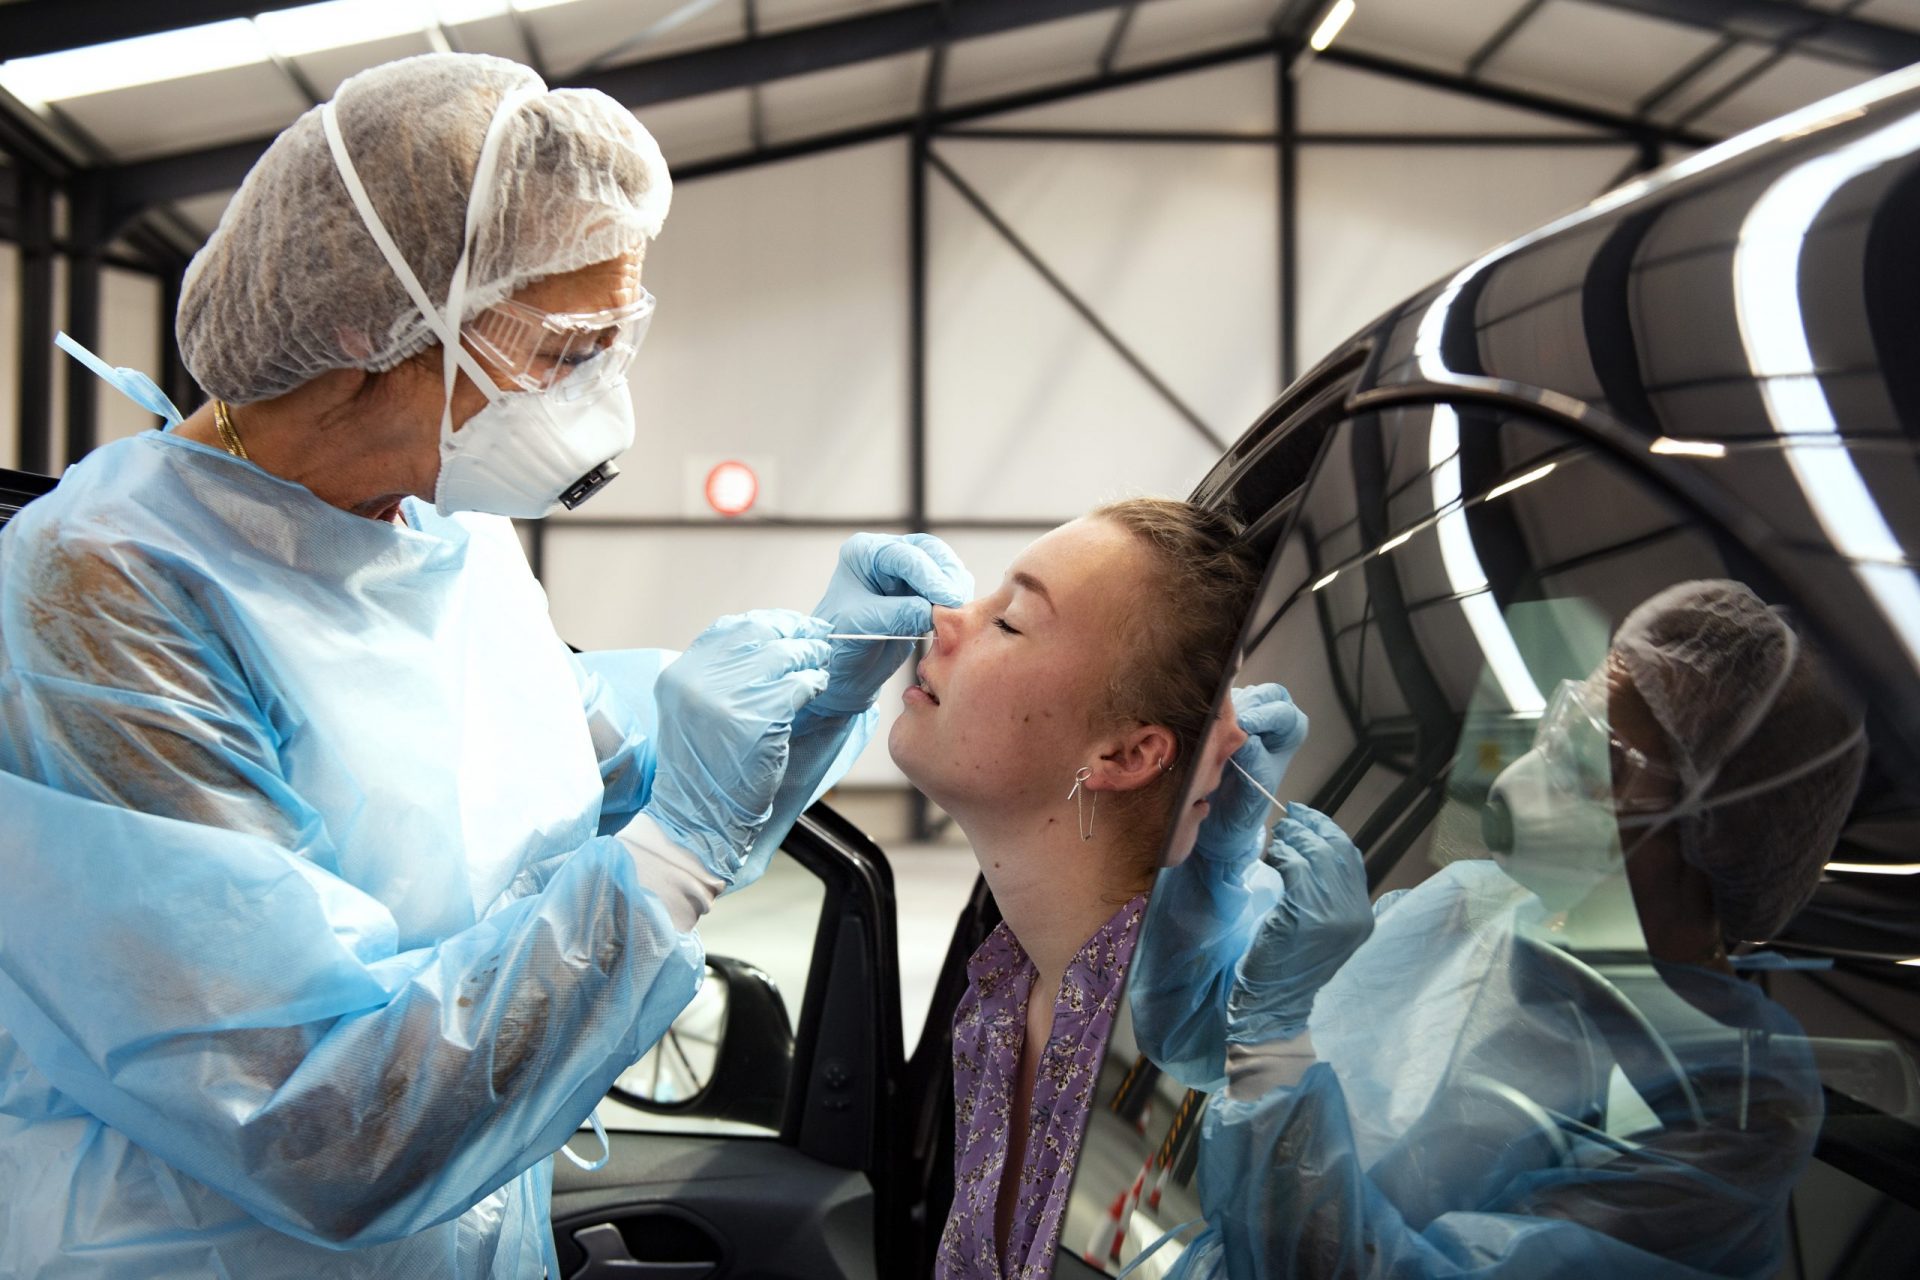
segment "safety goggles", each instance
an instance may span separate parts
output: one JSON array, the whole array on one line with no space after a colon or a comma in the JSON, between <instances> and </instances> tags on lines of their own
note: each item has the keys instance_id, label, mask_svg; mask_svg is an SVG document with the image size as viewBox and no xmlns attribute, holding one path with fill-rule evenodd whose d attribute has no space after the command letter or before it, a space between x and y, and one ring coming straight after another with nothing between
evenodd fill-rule
<instances>
[{"instance_id":1,"label":"safety goggles","mask_svg":"<svg viewBox=\"0 0 1920 1280\"><path fill-rule=\"evenodd\" d=\"M1658 813L1672 808L1681 791L1679 773L1613 733L1608 723L1605 682L1563 680L1556 688L1535 730L1534 743L1558 785L1621 813Z\"/></svg>"},{"instance_id":2,"label":"safety goggles","mask_svg":"<svg viewBox=\"0 0 1920 1280\"><path fill-rule=\"evenodd\" d=\"M480 312L461 326L462 339L478 357L518 388L571 401L593 396L624 380L649 326L656 299L642 287L637 301L624 307L591 313L550 313L517 301L502 301Z\"/></svg>"}]
</instances>

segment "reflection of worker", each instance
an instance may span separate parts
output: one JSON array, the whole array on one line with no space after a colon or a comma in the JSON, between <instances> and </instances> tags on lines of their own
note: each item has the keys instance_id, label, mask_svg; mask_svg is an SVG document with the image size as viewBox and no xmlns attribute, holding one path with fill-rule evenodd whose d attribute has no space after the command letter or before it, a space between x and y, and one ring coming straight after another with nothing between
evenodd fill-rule
<instances>
[{"instance_id":1,"label":"reflection of worker","mask_svg":"<svg viewBox=\"0 0 1920 1280\"><path fill-rule=\"evenodd\" d=\"M1367 911L1358 854L1333 824L1295 806L1276 834L1277 871L1257 860L1264 808L1219 806L1241 825L1203 832L1194 859L1162 876L1136 963L1132 1006L1144 1049L1189 1085L1219 1089L1204 1121L1199 1185L1210 1228L1183 1256L1176 1275L1771 1275L1781 1260L1786 1199L1810 1155L1821 1112L1818 1076L1792 1017L1733 974L1723 943L1770 937L1809 897L1856 790L1866 754L1857 721L1791 628L1739 583L1698 581L1663 591L1626 618L1602 672L1542 722L1534 749L1496 780L1489 824L1511 878L1486 861L1459 862ZM1607 896L1609 883L1637 907L1655 977L1619 988L1560 947ZM1275 723L1271 702L1242 714L1252 736L1240 761L1275 783L1302 726Z\"/></svg>"},{"instance_id":2,"label":"reflection of worker","mask_svg":"<svg viewBox=\"0 0 1920 1280\"><path fill-rule=\"evenodd\" d=\"M599 482L633 435L625 372L651 304L639 282L641 253L667 210L668 180L657 150L629 113L601 94L547 91L526 69L494 59L440 55L367 71L283 133L247 180L185 282L179 333L193 375L220 400L174 426L98 450L0 535L0 1131L0 1275L555 1275L548 1219L552 1154L687 1002L703 969L694 923L716 894L759 876L786 826L872 722L865 709L907 644L828 645L825 621L777 611L722 619L662 674L658 655L568 655L505 515L536 516ZM864 536L849 543L819 613L845 631L914 634L969 587L939 543ZM108 372L157 409L172 409L134 374Z\"/></svg>"}]
</instances>

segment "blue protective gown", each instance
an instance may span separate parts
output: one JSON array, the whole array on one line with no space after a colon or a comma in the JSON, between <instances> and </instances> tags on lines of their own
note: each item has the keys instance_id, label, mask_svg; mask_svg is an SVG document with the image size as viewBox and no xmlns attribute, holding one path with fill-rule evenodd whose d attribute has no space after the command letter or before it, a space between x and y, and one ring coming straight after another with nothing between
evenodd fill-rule
<instances>
[{"instance_id":1,"label":"blue protective gown","mask_svg":"<svg viewBox=\"0 0 1920 1280\"><path fill-rule=\"evenodd\" d=\"M655 765L647 737L658 654L571 656L556 636L510 522L405 503L406 528L349 515L241 461L170 434L150 433L97 450L0 534L0 1209L0 1276L529 1276L551 1266L551 1160L616 1077L657 1039L698 988L704 956L696 935L676 933L613 833L645 802ZM793 745L792 764L764 841L773 841L871 732L872 716L824 723Z\"/></svg>"},{"instance_id":2,"label":"blue protective gown","mask_svg":"<svg viewBox=\"0 0 1920 1280\"><path fill-rule=\"evenodd\" d=\"M1544 908L1490 862L1466 861L1377 904L1375 933L1317 997L1309 1024L1314 1063L1297 1082L1250 1097L1215 1095L1202 1122L1198 1188L1208 1224L1171 1273L1179 1279L1313 1277L1771 1276L1783 1260L1786 1201L1811 1155L1823 1108L1812 1053L1793 1018L1751 984L1699 968L1644 963L1609 996L1535 937ZM1211 936L1213 962L1197 958L1199 948L1143 941L1151 999L1133 1005L1143 1044L1196 1085L1219 1087L1232 947ZM1162 876L1159 926L1213 919L1218 935L1232 933L1241 912L1208 913L1263 897L1265 867L1240 875L1184 866ZM1170 999L1172 962L1226 969L1184 1001ZM1673 1053L1665 1062L1636 1029L1642 1019Z\"/></svg>"}]
</instances>

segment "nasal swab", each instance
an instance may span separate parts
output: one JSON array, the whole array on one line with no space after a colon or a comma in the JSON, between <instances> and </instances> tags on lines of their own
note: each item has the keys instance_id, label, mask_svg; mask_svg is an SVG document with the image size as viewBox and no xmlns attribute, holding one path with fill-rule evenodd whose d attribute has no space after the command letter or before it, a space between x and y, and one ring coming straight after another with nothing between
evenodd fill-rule
<instances>
[{"instance_id":1,"label":"nasal swab","mask_svg":"<svg viewBox=\"0 0 1920 1280\"><path fill-rule=\"evenodd\" d=\"M900 640L917 641L933 634L930 632L913 635L901 635L854 633L829 633L824 639L835 640L891 641Z\"/></svg>"},{"instance_id":2,"label":"nasal swab","mask_svg":"<svg viewBox=\"0 0 1920 1280\"><path fill-rule=\"evenodd\" d=\"M1233 765L1249 783L1275 806L1285 810L1286 806L1285 802L1281 801L1235 759L1229 757L1227 762Z\"/></svg>"}]
</instances>

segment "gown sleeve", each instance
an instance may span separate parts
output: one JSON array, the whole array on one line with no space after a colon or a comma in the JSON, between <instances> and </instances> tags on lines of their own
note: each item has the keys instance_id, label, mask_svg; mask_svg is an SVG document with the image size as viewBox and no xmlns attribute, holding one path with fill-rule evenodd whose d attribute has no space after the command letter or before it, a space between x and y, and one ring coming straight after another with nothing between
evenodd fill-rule
<instances>
[{"instance_id":1,"label":"gown sleeve","mask_svg":"<svg viewBox=\"0 0 1920 1280\"><path fill-rule=\"evenodd\" d=\"M1217 1091L1226 1084L1227 1002L1238 962L1246 952L1263 917L1279 902L1281 883L1278 871L1255 858L1240 866L1196 854L1160 872L1151 897L1129 977L1129 996L1134 1030L1141 1052L1182 1086L1207 1092Z\"/></svg>"},{"instance_id":2,"label":"gown sleeve","mask_svg":"<svg viewBox=\"0 0 1920 1280\"><path fill-rule=\"evenodd\" d=\"M565 1143L619 1073L660 1037L697 988L704 960L697 937L676 933L616 839L595 836L563 860L542 888L431 945L403 951L392 912L338 875L325 823L280 774L274 745L287 709L262 704L239 657L220 638L217 589L112 540L65 539L25 560L17 536L0 539L0 855L9 877L0 899L0 1021L51 1084L136 1143L290 1235L338 1248L392 1241L456 1216Z\"/></svg>"},{"instance_id":3,"label":"gown sleeve","mask_svg":"<svg viewBox=\"0 0 1920 1280\"><path fill-rule=\"evenodd\" d=\"M1513 1124L1512 1092L1446 1085L1409 1133L1372 1168L1361 1167L1345 1095L1333 1066L1310 1066L1297 1086L1274 1088L1252 1099L1216 1096L1203 1120L1200 1183L1209 1226L1180 1275L1229 1275L1241 1280L1292 1277L1499 1278L1628 1275L1643 1277L1770 1276L1780 1267L1787 1199L1810 1155L1820 1118L1805 1050L1781 1041L1776 1057L1763 1046L1745 1057L1737 1082L1724 1063L1709 1063L1693 1080L1706 1106L1702 1120L1613 1139L1541 1109L1533 1130Z\"/></svg>"}]
</instances>

